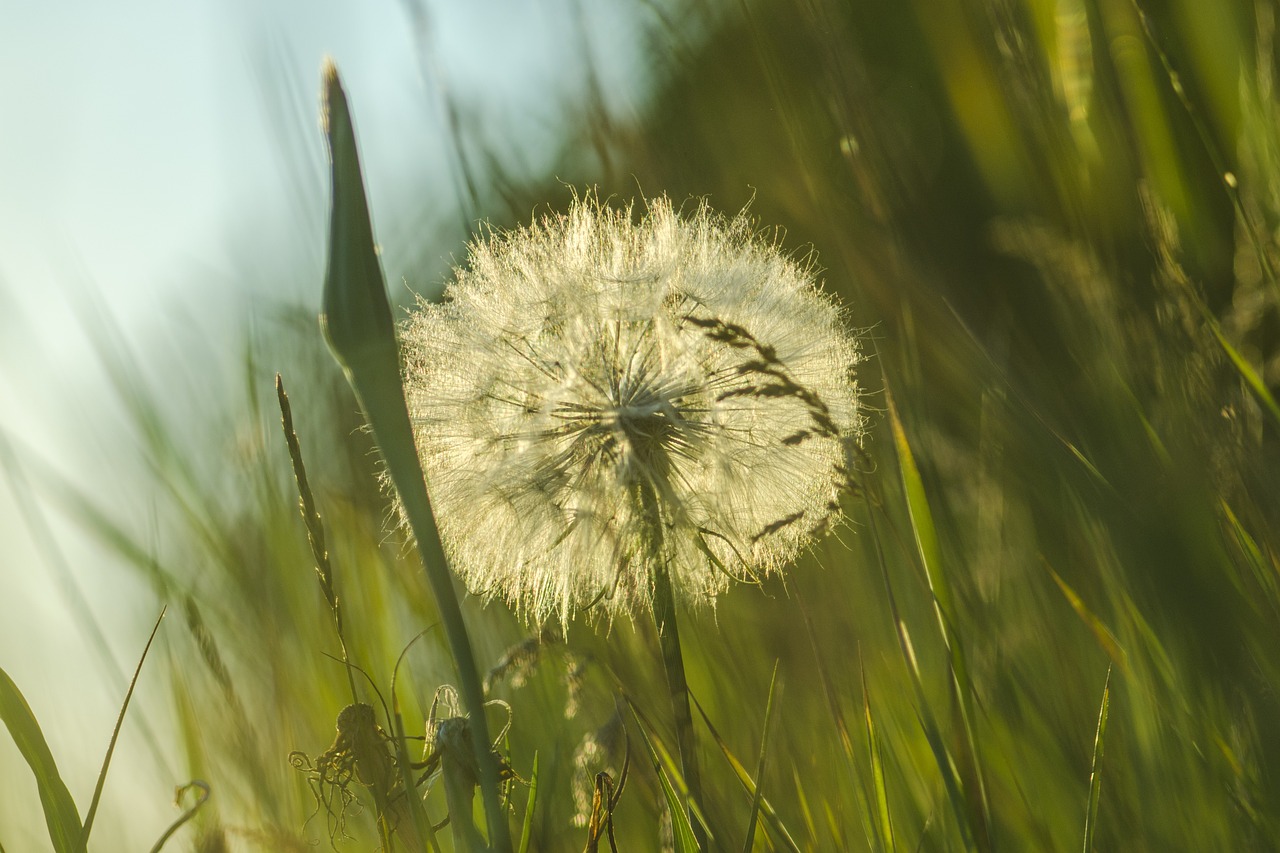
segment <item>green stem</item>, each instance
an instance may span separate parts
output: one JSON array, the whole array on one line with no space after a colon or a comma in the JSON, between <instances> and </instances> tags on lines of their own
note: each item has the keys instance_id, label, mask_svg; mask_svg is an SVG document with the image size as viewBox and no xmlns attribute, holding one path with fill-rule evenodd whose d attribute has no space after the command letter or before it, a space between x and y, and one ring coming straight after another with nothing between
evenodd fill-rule
<instances>
[{"instance_id":1,"label":"green stem","mask_svg":"<svg viewBox=\"0 0 1280 853\"><path fill-rule=\"evenodd\" d=\"M653 571L653 612L671 700L682 773L690 802L689 817L699 849L706 849L706 834L692 807L692 803L700 803L702 798L690 701L677 622L673 589L664 547L660 508L651 486L647 483L640 486L639 494L643 515L649 522L647 549L652 559Z\"/></svg>"}]
</instances>

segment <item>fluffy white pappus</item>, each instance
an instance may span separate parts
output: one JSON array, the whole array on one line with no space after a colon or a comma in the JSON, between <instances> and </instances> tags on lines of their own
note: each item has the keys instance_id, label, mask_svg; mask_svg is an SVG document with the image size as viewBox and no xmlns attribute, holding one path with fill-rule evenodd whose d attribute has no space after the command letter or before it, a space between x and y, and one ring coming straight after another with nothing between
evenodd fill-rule
<instances>
[{"instance_id":1,"label":"fluffy white pappus","mask_svg":"<svg viewBox=\"0 0 1280 853\"><path fill-rule=\"evenodd\" d=\"M666 198L653 199L637 225L629 208L614 210L590 197L576 200L569 212L477 241L438 304L422 302L404 325L405 391L446 554L473 593L502 598L528 621L567 620L586 607L614 616L651 610L655 560L665 561L677 603L709 603L735 579L753 581L787 566L839 514L846 441L859 440L863 428L854 373L860 350L835 301L819 289L810 271L755 233L745 216L725 220L701 205L692 215L677 213Z\"/></svg>"}]
</instances>

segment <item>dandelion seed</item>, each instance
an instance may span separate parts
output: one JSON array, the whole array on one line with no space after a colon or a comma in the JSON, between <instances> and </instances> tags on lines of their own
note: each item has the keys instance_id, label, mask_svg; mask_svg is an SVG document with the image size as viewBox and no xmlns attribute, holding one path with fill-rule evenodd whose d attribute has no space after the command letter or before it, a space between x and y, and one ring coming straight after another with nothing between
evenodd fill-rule
<instances>
[{"instance_id":1,"label":"dandelion seed","mask_svg":"<svg viewBox=\"0 0 1280 853\"><path fill-rule=\"evenodd\" d=\"M577 200L568 213L477 241L439 304L421 303L404 328L406 394L442 537L452 565L473 592L502 599L534 623L556 616L565 623L578 611L597 604L609 617L653 610L655 560L667 567L677 604L710 603L735 580L754 582L787 566L837 514L845 442L863 430L853 369L859 358L857 341L844 327L836 302L818 289L811 271L756 234L745 217L723 219L701 206L691 215L679 215L665 197L653 201L637 225L629 209L610 209L590 197Z\"/></svg>"}]
</instances>

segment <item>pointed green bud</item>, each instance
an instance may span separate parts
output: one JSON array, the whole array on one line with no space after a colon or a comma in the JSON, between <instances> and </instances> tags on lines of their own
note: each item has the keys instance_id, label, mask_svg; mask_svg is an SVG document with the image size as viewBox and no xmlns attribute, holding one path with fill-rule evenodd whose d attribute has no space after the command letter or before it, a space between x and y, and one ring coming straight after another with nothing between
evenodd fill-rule
<instances>
[{"instance_id":1,"label":"pointed green bud","mask_svg":"<svg viewBox=\"0 0 1280 853\"><path fill-rule=\"evenodd\" d=\"M332 198L328 261L320 323L327 342L357 391L374 371L389 371L392 376L399 373L394 325L374 238L350 111L335 64L327 59L323 69L323 122L331 160Z\"/></svg>"}]
</instances>

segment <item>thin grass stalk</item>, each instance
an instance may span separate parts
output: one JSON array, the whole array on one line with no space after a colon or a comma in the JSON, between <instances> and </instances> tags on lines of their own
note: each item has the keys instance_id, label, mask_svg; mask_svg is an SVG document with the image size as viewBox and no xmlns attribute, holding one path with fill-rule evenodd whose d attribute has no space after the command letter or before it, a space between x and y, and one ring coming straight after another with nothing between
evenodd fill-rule
<instances>
[{"instance_id":1,"label":"thin grass stalk","mask_svg":"<svg viewBox=\"0 0 1280 853\"><path fill-rule=\"evenodd\" d=\"M401 664L410 647L428 631L424 630L414 637L402 651L393 670L390 687L390 708L392 732L401 786L404 793L404 800L411 817L411 826L416 835L419 847L432 853L439 853L439 846L422 798L416 793L417 783L414 777L414 767L409 755L407 739L397 687L397 681Z\"/></svg>"},{"instance_id":2,"label":"thin grass stalk","mask_svg":"<svg viewBox=\"0 0 1280 853\"><path fill-rule=\"evenodd\" d=\"M947 577L943 570L937 532L933 522L927 495L886 378L884 392L899 462L907 508L914 541L933 597L934 609L942 639L949 654L951 675L950 686L960 715L967 765L961 769L972 781L963 788L972 816L976 842L980 850L991 851L993 847L991 814L974 719L973 690L964 653L956 630L957 618Z\"/></svg>"},{"instance_id":3,"label":"thin grass stalk","mask_svg":"<svg viewBox=\"0 0 1280 853\"><path fill-rule=\"evenodd\" d=\"M86 847L98 808L106 777L112 759L119 735L144 663L162 622L167 610L167 605L160 612L137 664L122 704L95 786L90 806L85 818L81 834L81 845Z\"/></svg>"},{"instance_id":4,"label":"thin grass stalk","mask_svg":"<svg viewBox=\"0 0 1280 853\"><path fill-rule=\"evenodd\" d=\"M900 652L908 668L920 723L939 771L966 850L979 849L976 842L975 817L971 812L968 799L964 794L962 781L954 760L944 741L941 731L925 692L917 660L907 627L898 607L886 556L876 522L877 507L884 504L872 500L870 488L864 477L860 477L859 486L867 511L867 527L885 586L887 601L894 626Z\"/></svg>"},{"instance_id":5,"label":"thin grass stalk","mask_svg":"<svg viewBox=\"0 0 1280 853\"><path fill-rule=\"evenodd\" d=\"M838 696L829 671L823 658L810 611L802 594L797 590L795 599L814 657L814 661L833 724L848 764L853 789L857 798L868 845L871 850L884 850L871 807L872 799L865 787L864 781L859 772L851 736L841 708Z\"/></svg>"},{"instance_id":6,"label":"thin grass stalk","mask_svg":"<svg viewBox=\"0 0 1280 853\"><path fill-rule=\"evenodd\" d=\"M743 847L743 853L751 853L754 843L756 827L760 812L763 797L761 788L765 768L776 698L778 690L778 676L779 660L775 659L766 706L761 743L755 773L756 789L752 796L752 801L746 836Z\"/></svg>"},{"instance_id":7,"label":"thin grass stalk","mask_svg":"<svg viewBox=\"0 0 1280 853\"><path fill-rule=\"evenodd\" d=\"M326 133L331 155L333 194L329 256L321 324L332 353L342 367L371 427L391 480L403 504L454 660L461 698L469 717L491 848L502 853L511 850L510 834L499 792L499 769L491 750L484 710L484 695L474 653L442 547L419 461L400 379L399 350L383 277L376 251L349 107L334 65L327 62L324 71ZM452 815L453 820L471 820L469 815Z\"/></svg>"},{"instance_id":8,"label":"thin grass stalk","mask_svg":"<svg viewBox=\"0 0 1280 853\"><path fill-rule=\"evenodd\" d=\"M700 849L693 827L702 819L692 799L688 800L688 811L683 810L678 790L671 780L681 781L673 759L662 743L656 739L656 731L653 726L632 698L623 694L631 711L637 722L643 745L656 773L671 819L675 853L693 853ZM688 793L686 785L685 790L686 798ZM652 738L649 732L655 732Z\"/></svg>"},{"instance_id":9,"label":"thin grass stalk","mask_svg":"<svg viewBox=\"0 0 1280 853\"><path fill-rule=\"evenodd\" d=\"M754 801L759 790L759 781L752 777L740 759L734 754L718 731L704 708L697 702L696 698L690 698L713 741L720 749L724 758L748 796ZM776 839L766 836L772 847L779 846L794 853L800 853L800 848L768 798L761 794L759 798L760 813L767 821L767 825L777 835Z\"/></svg>"},{"instance_id":10,"label":"thin grass stalk","mask_svg":"<svg viewBox=\"0 0 1280 853\"><path fill-rule=\"evenodd\" d=\"M539 788L539 753L535 751L533 758L529 782L529 791L517 851L521 853L528 853L532 839L533 823Z\"/></svg>"},{"instance_id":11,"label":"thin grass stalk","mask_svg":"<svg viewBox=\"0 0 1280 853\"><path fill-rule=\"evenodd\" d=\"M1083 853L1092 853L1094 846L1094 838L1100 801L1102 763L1104 752L1104 742L1109 714L1110 694L1110 685L1112 668L1109 664L1107 671L1100 707L1092 754L1088 801L1084 828Z\"/></svg>"}]
</instances>

